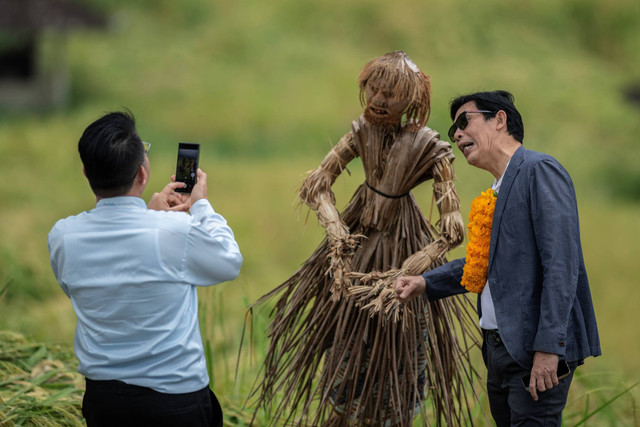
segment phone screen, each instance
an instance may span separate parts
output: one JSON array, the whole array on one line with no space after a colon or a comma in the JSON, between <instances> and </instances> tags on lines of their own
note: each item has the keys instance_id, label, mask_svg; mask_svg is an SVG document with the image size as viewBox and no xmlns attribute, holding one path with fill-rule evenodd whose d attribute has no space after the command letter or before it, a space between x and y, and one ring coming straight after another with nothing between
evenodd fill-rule
<instances>
[{"instance_id":1,"label":"phone screen","mask_svg":"<svg viewBox=\"0 0 640 427\"><path fill-rule=\"evenodd\" d=\"M570 368L565 360L559 360L557 368L557 373L558 380L565 378L570 375ZM529 390L530 374L528 374L522 377L522 383L524 387L527 391Z\"/></svg>"},{"instance_id":2,"label":"phone screen","mask_svg":"<svg viewBox=\"0 0 640 427\"><path fill-rule=\"evenodd\" d=\"M200 144L188 143L179 143L177 160L176 175L176 181L183 182L187 184L184 188L179 188L174 191L185 193L191 193L192 190L197 181L197 173L200 149Z\"/></svg>"}]
</instances>

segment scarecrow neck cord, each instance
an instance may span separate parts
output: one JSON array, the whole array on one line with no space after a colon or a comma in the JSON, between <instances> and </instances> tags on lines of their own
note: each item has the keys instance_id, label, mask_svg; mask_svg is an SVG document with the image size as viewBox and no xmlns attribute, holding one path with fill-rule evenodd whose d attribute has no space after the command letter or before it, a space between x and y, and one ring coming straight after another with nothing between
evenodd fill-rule
<instances>
[{"instance_id":1,"label":"scarecrow neck cord","mask_svg":"<svg viewBox=\"0 0 640 427\"><path fill-rule=\"evenodd\" d=\"M385 193L378 190L372 186L365 180L365 183L367 187L376 193L384 197L394 199L398 199L406 196L410 194L410 192L408 192L398 195L390 195Z\"/></svg>"}]
</instances>

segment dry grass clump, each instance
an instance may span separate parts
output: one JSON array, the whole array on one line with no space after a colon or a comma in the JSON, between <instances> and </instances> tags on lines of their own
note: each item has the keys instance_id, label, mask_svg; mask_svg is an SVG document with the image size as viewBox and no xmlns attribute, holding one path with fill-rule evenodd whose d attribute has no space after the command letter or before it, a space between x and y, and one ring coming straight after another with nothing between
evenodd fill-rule
<instances>
[{"instance_id":1,"label":"dry grass clump","mask_svg":"<svg viewBox=\"0 0 640 427\"><path fill-rule=\"evenodd\" d=\"M81 412L81 402L84 389L84 378L76 372L77 363L70 349L60 346L40 343L28 340L20 334L0 330L0 427L28 425L33 426L84 426L84 421Z\"/></svg>"}]
</instances>

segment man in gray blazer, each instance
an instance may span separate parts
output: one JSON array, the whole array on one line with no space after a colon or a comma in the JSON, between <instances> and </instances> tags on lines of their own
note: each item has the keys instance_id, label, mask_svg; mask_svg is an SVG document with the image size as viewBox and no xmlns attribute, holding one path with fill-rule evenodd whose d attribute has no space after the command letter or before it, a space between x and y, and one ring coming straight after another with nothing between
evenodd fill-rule
<instances>
[{"instance_id":1,"label":"man in gray blazer","mask_svg":"<svg viewBox=\"0 0 640 427\"><path fill-rule=\"evenodd\" d=\"M576 198L573 184L566 170L551 156L528 150L522 146L524 131L521 117L513 102L513 96L505 91L478 92L452 100L450 112L454 123L449 131L449 136L462 152L470 165L489 171L495 178L492 188L497 194L491 229L486 279L478 296L478 310L483 336L482 354L487 368L487 387L492 415L498 426L519 425L559 425L574 370L588 357L601 355L596 322L581 246ZM422 275L401 277L395 284L397 298L403 303L422 294L432 301L468 291L461 285L465 258L455 260ZM568 366L570 373L559 372Z\"/></svg>"}]
</instances>

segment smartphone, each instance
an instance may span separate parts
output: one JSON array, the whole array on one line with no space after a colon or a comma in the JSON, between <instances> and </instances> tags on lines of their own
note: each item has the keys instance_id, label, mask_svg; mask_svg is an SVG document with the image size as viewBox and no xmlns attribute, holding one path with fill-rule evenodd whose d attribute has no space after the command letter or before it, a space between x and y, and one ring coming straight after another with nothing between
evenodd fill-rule
<instances>
[{"instance_id":1,"label":"smartphone","mask_svg":"<svg viewBox=\"0 0 640 427\"><path fill-rule=\"evenodd\" d=\"M175 191L183 193L191 193L192 190L197 181L197 172L199 160L200 148L200 144L192 143L187 143L179 142L176 171L176 182L182 182L186 183L186 186L182 188L177 188Z\"/></svg>"},{"instance_id":2,"label":"smartphone","mask_svg":"<svg viewBox=\"0 0 640 427\"><path fill-rule=\"evenodd\" d=\"M558 380L568 377L571 371L566 361L561 359L558 363L557 370L557 374ZM522 383L525 389L529 392L530 374L528 374L522 377Z\"/></svg>"}]
</instances>

